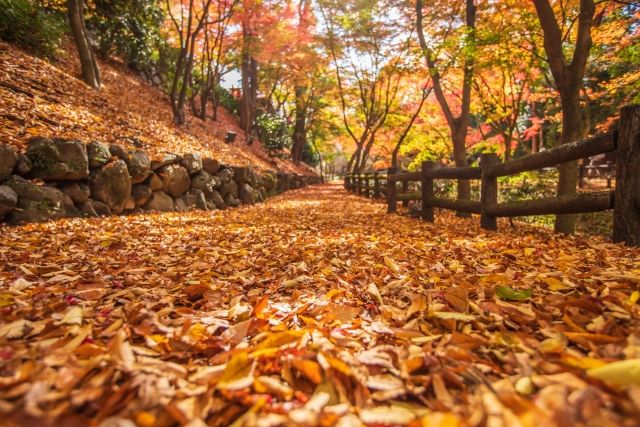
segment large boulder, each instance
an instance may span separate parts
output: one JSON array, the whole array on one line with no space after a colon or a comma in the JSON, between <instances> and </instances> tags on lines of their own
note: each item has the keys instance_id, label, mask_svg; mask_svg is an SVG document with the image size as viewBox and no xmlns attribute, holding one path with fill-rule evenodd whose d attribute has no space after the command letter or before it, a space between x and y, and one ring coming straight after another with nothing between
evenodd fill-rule
<instances>
[{"instance_id":1,"label":"large boulder","mask_svg":"<svg viewBox=\"0 0 640 427\"><path fill-rule=\"evenodd\" d=\"M190 175L200 172L203 168L203 164L202 159L199 154L183 154L180 164L187 170Z\"/></svg>"},{"instance_id":2,"label":"large boulder","mask_svg":"<svg viewBox=\"0 0 640 427\"><path fill-rule=\"evenodd\" d=\"M114 214L118 214L123 211L131 193L131 179L126 164L123 160L118 159L106 165L99 170L93 173L90 179L91 193L94 198L106 204Z\"/></svg>"},{"instance_id":3,"label":"large boulder","mask_svg":"<svg viewBox=\"0 0 640 427\"><path fill-rule=\"evenodd\" d=\"M226 197L225 195L224 201L225 205L232 207L236 207L240 206L241 202L238 198L234 197L230 194L229 193Z\"/></svg>"},{"instance_id":4,"label":"large boulder","mask_svg":"<svg viewBox=\"0 0 640 427\"><path fill-rule=\"evenodd\" d=\"M203 170L212 175L216 174L220 169L220 164L217 160L210 158L205 158L202 160Z\"/></svg>"},{"instance_id":5,"label":"large boulder","mask_svg":"<svg viewBox=\"0 0 640 427\"><path fill-rule=\"evenodd\" d=\"M182 198L187 208L192 209L208 210L207 202L205 194L202 190L196 189L191 189Z\"/></svg>"},{"instance_id":6,"label":"large boulder","mask_svg":"<svg viewBox=\"0 0 640 427\"><path fill-rule=\"evenodd\" d=\"M179 198L174 200L174 208L176 212L181 212L189 210L183 198Z\"/></svg>"},{"instance_id":7,"label":"large boulder","mask_svg":"<svg viewBox=\"0 0 640 427\"><path fill-rule=\"evenodd\" d=\"M262 175L261 180L260 178L261 184L265 189L268 193L269 192L273 191L276 187L277 182L276 177L276 176L270 173L265 173L267 174Z\"/></svg>"},{"instance_id":8,"label":"large boulder","mask_svg":"<svg viewBox=\"0 0 640 427\"><path fill-rule=\"evenodd\" d=\"M14 173L19 175L25 177L31 172L33 166L31 161L24 153L18 153L18 160L14 169Z\"/></svg>"},{"instance_id":9,"label":"large boulder","mask_svg":"<svg viewBox=\"0 0 640 427\"><path fill-rule=\"evenodd\" d=\"M14 150L10 147L5 145L0 144L0 181L10 175L18 162L18 156Z\"/></svg>"},{"instance_id":10,"label":"large boulder","mask_svg":"<svg viewBox=\"0 0 640 427\"><path fill-rule=\"evenodd\" d=\"M95 200L90 199L84 203L79 206L79 210L82 216L89 217L109 216L112 214L110 209L105 203Z\"/></svg>"},{"instance_id":11,"label":"large boulder","mask_svg":"<svg viewBox=\"0 0 640 427\"><path fill-rule=\"evenodd\" d=\"M148 185L142 184L137 184L132 187L132 195L135 201L135 205L139 207L144 206L151 197L152 191Z\"/></svg>"},{"instance_id":12,"label":"large boulder","mask_svg":"<svg viewBox=\"0 0 640 427\"><path fill-rule=\"evenodd\" d=\"M124 210L126 211L130 211L136 208L136 204L135 200L133 196L130 196L125 205Z\"/></svg>"},{"instance_id":13,"label":"large boulder","mask_svg":"<svg viewBox=\"0 0 640 427\"><path fill-rule=\"evenodd\" d=\"M214 190L209 193L205 193L206 203L207 201L207 206L210 210L219 209L225 209L225 203L223 198L218 191Z\"/></svg>"},{"instance_id":14,"label":"large boulder","mask_svg":"<svg viewBox=\"0 0 640 427\"><path fill-rule=\"evenodd\" d=\"M74 140L52 139L37 137L28 141L28 145L26 153L32 163L32 169L31 174L35 177L47 181L72 180L81 180L87 178L89 174L89 166L86 146L82 142Z\"/></svg>"},{"instance_id":15,"label":"large boulder","mask_svg":"<svg viewBox=\"0 0 640 427\"><path fill-rule=\"evenodd\" d=\"M105 144L95 141L91 141L87 146L87 152L89 164L90 168L94 169L102 166L109 162L111 158L112 154L111 155L110 147ZM114 152L118 152L123 151L120 146L113 146L121 149L114 148Z\"/></svg>"},{"instance_id":16,"label":"large boulder","mask_svg":"<svg viewBox=\"0 0 640 427\"><path fill-rule=\"evenodd\" d=\"M151 173L150 167L151 163L149 158L145 152L138 150L128 153L127 159L125 160L131 177L131 183L136 184L141 183L145 181Z\"/></svg>"},{"instance_id":17,"label":"large boulder","mask_svg":"<svg viewBox=\"0 0 640 427\"><path fill-rule=\"evenodd\" d=\"M174 212L174 202L172 198L166 193L162 191L154 191L151 196L149 200L143 207L146 210L158 211L163 212Z\"/></svg>"},{"instance_id":18,"label":"large boulder","mask_svg":"<svg viewBox=\"0 0 640 427\"><path fill-rule=\"evenodd\" d=\"M234 171L233 179L239 184L241 184L246 183L251 181L251 171L249 167L232 167L233 173Z\"/></svg>"},{"instance_id":19,"label":"large boulder","mask_svg":"<svg viewBox=\"0 0 640 427\"><path fill-rule=\"evenodd\" d=\"M4 185L0 185L0 220L4 218L4 216L12 211L17 205L18 198L17 194L13 189L9 187Z\"/></svg>"},{"instance_id":20,"label":"large boulder","mask_svg":"<svg viewBox=\"0 0 640 427\"><path fill-rule=\"evenodd\" d=\"M90 202L92 201L87 201L87 202L80 205L79 209L81 216L86 217L98 217L98 215L94 208L92 203Z\"/></svg>"},{"instance_id":21,"label":"large boulder","mask_svg":"<svg viewBox=\"0 0 640 427\"><path fill-rule=\"evenodd\" d=\"M68 197L58 189L47 186L41 186L16 175L11 175L5 180L4 184L15 192L17 196L17 209L16 209L7 214L7 221L11 224L22 224L34 222L39 222L61 218L67 215Z\"/></svg>"},{"instance_id":22,"label":"large boulder","mask_svg":"<svg viewBox=\"0 0 640 427\"><path fill-rule=\"evenodd\" d=\"M221 194L225 199L227 195L231 195L234 199L238 197L238 185L235 181L231 180L221 185L219 189L220 194Z\"/></svg>"},{"instance_id":23,"label":"large boulder","mask_svg":"<svg viewBox=\"0 0 640 427\"><path fill-rule=\"evenodd\" d=\"M153 192L154 191L161 190L163 186L163 182L161 178L155 173L154 172L148 180L147 184Z\"/></svg>"},{"instance_id":24,"label":"large boulder","mask_svg":"<svg viewBox=\"0 0 640 427\"><path fill-rule=\"evenodd\" d=\"M225 168L218 171L215 175L219 180L220 183L223 184L228 182L232 180L234 174L233 170Z\"/></svg>"},{"instance_id":25,"label":"large boulder","mask_svg":"<svg viewBox=\"0 0 640 427\"><path fill-rule=\"evenodd\" d=\"M155 171L165 166L175 164L180 162L181 156L171 153L165 153L162 158L152 160L151 165L151 170Z\"/></svg>"},{"instance_id":26,"label":"large boulder","mask_svg":"<svg viewBox=\"0 0 640 427\"><path fill-rule=\"evenodd\" d=\"M127 150L126 152L125 148L120 145L116 144L110 144L109 147L109 151L111 155L111 156L116 157L124 161L126 161L128 157Z\"/></svg>"},{"instance_id":27,"label":"large boulder","mask_svg":"<svg viewBox=\"0 0 640 427\"><path fill-rule=\"evenodd\" d=\"M61 184L59 187L61 191L70 197L75 204L83 204L87 202L90 196L90 190L88 186L82 183L73 182Z\"/></svg>"},{"instance_id":28,"label":"large boulder","mask_svg":"<svg viewBox=\"0 0 640 427\"><path fill-rule=\"evenodd\" d=\"M247 183L239 185L239 198L243 204L254 204L257 199L255 190Z\"/></svg>"},{"instance_id":29,"label":"large boulder","mask_svg":"<svg viewBox=\"0 0 640 427\"><path fill-rule=\"evenodd\" d=\"M98 216L108 216L112 215L112 212L108 205L100 201L96 200L92 200L91 203Z\"/></svg>"},{"instance_id":30,"label":"large boulder","mask_svg":"<svg viewBox=\"0 0 640 427\"><path fill-rule=\"evenodd\" d=\"M171 164L161 168L158 172L163 182L163 191L175 198L181 197L190 187L190 179L189 174L185 168L177 164Z\"/></svg>"},{"instance_id":31,"label":"large boulder","mask_svg":"<svg viewBox=\"0 0 640 427\"><path fill-rule=\"evenodd\" d=\"M276 188L276 192L280 193L288 190L294 187L291 187L290 180L290 175L285 173L278 173L276 183L277 183Z\"/></svg>"},{"instance_id":32,"label":"large boulder","mask_svg":"<svg viewBox=\"0 0 640 427\"><path fill-rule=\"evenodd\" d=\"M211 175L205 171L201 171L194 175L191 179L191 188L201 190L206 193L213 191L217 187L219 182L217 178Z\"/></svg>"}]
</instances>

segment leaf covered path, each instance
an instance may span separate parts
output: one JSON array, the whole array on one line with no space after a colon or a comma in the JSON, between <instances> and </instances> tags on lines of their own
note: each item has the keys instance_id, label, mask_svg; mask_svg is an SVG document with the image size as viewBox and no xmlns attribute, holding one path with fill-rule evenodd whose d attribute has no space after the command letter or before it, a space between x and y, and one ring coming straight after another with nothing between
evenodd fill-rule
<instances>
[{"instance_id":1,"label":"leaf covered path","mask_svg":"<svg viewBox=\"0 0 640 427\"><path fill-rule=\"evenodd\" d=\"M640 252L591 238L555 236L539 229L522 228L487 234L476 227L477 222L442 213L434 225L406 217L385 215L383 205L347 194L337 186L318 186L283 194L263 204L233 210L72 220L0 230L0 413L9 414L0 424L17 425L191 426L310 425L518 426L637 425L640 418L640 310L637 303L640 278Z\"/></svg>"}]
</instances>

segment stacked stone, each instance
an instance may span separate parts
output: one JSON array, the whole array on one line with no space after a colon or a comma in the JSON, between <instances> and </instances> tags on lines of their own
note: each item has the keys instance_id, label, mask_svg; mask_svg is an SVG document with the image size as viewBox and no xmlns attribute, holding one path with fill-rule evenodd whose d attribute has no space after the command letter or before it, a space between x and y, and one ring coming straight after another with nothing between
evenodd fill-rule
<instances>
[{"instance_id":1,"label":"stacked stone","mask_svg":"<svg viewBox=\"0 0 640 427\"><path fill-rule=\"evenodd\" d=\"M86 144L76 140L54 139L37 137L28 141L26 153L18 153L9 147L0 144L0 220L12 224L21 224L68 217L92 217L146 211L179 212L192 209L207 210L221 209L264 201L269 195L306 185L311 180L286 174L265 173L258 175L252 168L223 165L215 159L203 158L197 154L180 155L168 153L158 159L152 159L142 150L128 151L118 145L108 145L97 142Z\"/></svg>"}]
</instances>

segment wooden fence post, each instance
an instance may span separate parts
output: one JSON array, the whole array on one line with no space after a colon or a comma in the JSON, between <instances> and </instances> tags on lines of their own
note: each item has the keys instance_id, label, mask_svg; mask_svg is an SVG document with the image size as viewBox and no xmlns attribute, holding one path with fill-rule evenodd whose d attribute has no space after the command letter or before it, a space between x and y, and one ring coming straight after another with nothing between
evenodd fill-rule
<instances>
[{"instance_id":1,"label":"wooden fence post","mask_svg":"<svg viewBox=\"0 0 640 427\"><path fill-rule=\"evenodd\" d=\"M374 186L373 197L374 199L380 197L380 187L379 176L379 172L375 171L377 172L374 172Z\"/></svg>"},{"instance_id":2,"label":"wooden fence post","mask_svg":"<svg viewBox=\"0 0 640 427\"><path fill-rule=\"evenodd\" d=\"M434 210L432 206L428 203L429 198L433 197L434 193L433 188L433 179L426 176L427 172L435 167L434 162L428 161L424 161L421 165L422 178L421 181L421 196L422 204L421 217L422 219L430 222L434 222Z\"/></svg>"},{"instance_id":3,"label":"wooden fence post","mask_svg":"<svg viewBox=\"0 0 640 427\"><path fill-rule=\"evenodd\" d=\"M640 246L640 105L624 107L621 111L617 147L617 168L614 210L613 242L623 242L630 246Z\"/></svg>"},{"instance_id":4,"label":"wooden fence post","mask_svg":"<svg viewBox=\"0 0 640 427\"><path fill-rule=\"evenodd\" d=\"M485 153L481 155L480 169L481 167L481 193L480 197L481 207L481 227L488 230L497 230L497 218L489 216L486 212L488 206L497 204L498 189L497 186L497 178L487 176L486 172L487 168L500 162L499 159L495 153Z\"/></svg>"},{"instance_id":5,"label":"wooden fence post","mask_svg":"<svg viewBox=\"0 0 640 427\"><path fill-rule=\"evenodd\" d=\"M397 193L396 182L391 180L391 175L397 173L397 168L393 167L388 169L387 188L387 197L388 213L395 213L397 210Z\"/></svg>"},{"instance_id":6,"label":"wooden fence post","mask_svg":"<svg viewBox=\"0 0 640 427\"><path fill-rule=\"evenodd\" d=\"M365 174L365 197L371 197L371 190L370 181L371 177L370 174Z\"/></svg>"},{"instance_id":7,"label":"wooden fence post","mask_svg":"<svg viewBox=\"0 0 640 427\"><path fill-rule=\"evenodd\" d=\"M578 168L578 188L582 188L584 187L585 173L586 167L585 169L584 161L579 163Z\"/></svg>"},{"instance_id":8,"label":"wooden fence post","mask_svg":"<svg viewBox=\"0 0 640 427\"><path fill-rule=\"evenodd\" d=\"M409 181L405 181L402 181L402 193L404 194L408 193L409 187ZM402 206L404 207L408 207L409 205L409 200L403 200L402 202Z\"/></svg>"}]
</instances>

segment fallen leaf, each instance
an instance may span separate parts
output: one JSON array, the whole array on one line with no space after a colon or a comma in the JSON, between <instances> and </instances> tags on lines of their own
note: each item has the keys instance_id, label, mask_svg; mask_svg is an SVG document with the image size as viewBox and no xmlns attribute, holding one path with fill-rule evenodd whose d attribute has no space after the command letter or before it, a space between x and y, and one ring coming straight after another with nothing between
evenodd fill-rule
<instances>
[{"instance_id":1,"label":"fallen leaf","mask_svg":"<svg viewBox=\"0 0 640 427\"><path fill-rule=\"evenodd\" d=\"M500 298L510 300L522 301L530 298L532 294L532 290L518 290L505 286L497 286L495 289L496 295Z\"/></svg>"}]
</instances>

